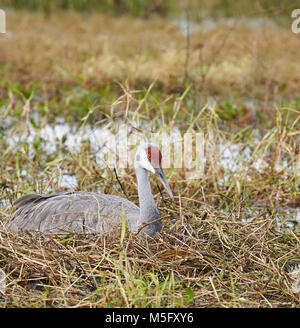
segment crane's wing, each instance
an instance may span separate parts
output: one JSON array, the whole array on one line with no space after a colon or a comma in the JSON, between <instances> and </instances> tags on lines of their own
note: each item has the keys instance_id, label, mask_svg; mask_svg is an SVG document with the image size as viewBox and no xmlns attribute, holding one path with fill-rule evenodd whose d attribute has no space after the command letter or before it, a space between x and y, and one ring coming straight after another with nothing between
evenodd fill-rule
<instances>
[{"instance_id":1,"label":"crane's wing","mask_svg":"<svg viewBox=\"0 0 300 328\"><path fill-rule=\"evenodd\" d=\"M85 233L90 233L105 232L120 224L122 215L122 208L124 209L125 219L132 230L136 230L139 218L139 208L133 203L121 197L111 195L88 192L59 192L47 195L32 194L23 196L14 203L16 209L8 221L6 225L8 229L18 232L24 230L35 230L52 233L70 232Z\"/></svg>"}]
</instances>

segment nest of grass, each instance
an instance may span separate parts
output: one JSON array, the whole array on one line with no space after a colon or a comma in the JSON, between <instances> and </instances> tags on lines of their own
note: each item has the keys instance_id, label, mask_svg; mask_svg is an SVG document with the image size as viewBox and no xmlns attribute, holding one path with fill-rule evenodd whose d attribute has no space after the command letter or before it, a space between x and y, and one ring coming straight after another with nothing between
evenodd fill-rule
<instances>
[{"instance_id":1,"label":"nest of grass","mask_svg":"<svg viewBox=\"0 0 300 328\"><path fill-rule=\"evenodd\" d=\"M126 231L125 238L121 238L122 231L117 230L105 235L84 235L74 234L47 236L35 232L16 234L0 228L0 268L6 273L6 290L0 297L0 304L6 307L15 306L72 307L212 307L296 307L300 305L300 291L295 288L295 276L290 276L290 268L300 263L300 232L279 232L275 229L276 221L272 219L258 217L250 222L235 222L230 214L212 211L194 211L192 216L184 216L184 209L177 207L177 212L183 215L164 219L164 227L157 239L143 238ZM162 213L167 213L165 209L161 209Z\"/></svg>"}]
</instances>

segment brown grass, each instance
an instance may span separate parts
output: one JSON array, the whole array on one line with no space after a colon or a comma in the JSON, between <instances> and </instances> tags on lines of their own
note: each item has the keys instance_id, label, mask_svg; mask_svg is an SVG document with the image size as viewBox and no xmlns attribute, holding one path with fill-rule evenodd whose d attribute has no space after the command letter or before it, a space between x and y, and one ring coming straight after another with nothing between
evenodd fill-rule
<instances>
[{"instance_id":1,"label":"brown grass","mask_svg":"<svg viewBox=\"0 0 300 328\"><path fill-rule=\"evenodd\" d=\"M11 64L7 72L11 81L28 84L35 80L50 86L83 82L89 85L103 86L111 82L128 80L133 88L151 84L155 79L168 90L184 83L183 79L186 73L196 86L212 95L226 95L236 92L242 95L254 96L263 99L271 100L277 97L294 97L298 95L299 76L298 53L300 39L290 31L290 26L282 27L272 30L266 27L259 30L250 29L243 24L243 20L236 21L235 27L221 26L209 30L204 28L190 34L188 49L186 39L170 21L159 18L153 18L149 20L135 19L125 16L117 17L99 14L95 14L87 19L76 13L56 13L46 20L42 14L24 12L8 12L8 34L1 36L0 41L1 50L0 57L0 64ZM189 57L188 64L186 60L187 53Z\"/></svg>"},{"instance_id":2,"label":"brown grass","mask_svg":"<svg viewBox=\"0 0 300 328\"><path fill-rule=\"evenodd\" d=\"M53 306L57 307L108 306L143 307L147 306L246 307L256 307L299 306L300 302L299 296L292 288L293 281L289 275L289 267L299 260L300 243L299 239L300 235L281 233L274 230L274 220L258 216L250 223L233 222L230 214L221 215L210 208L206 214L194 210L192 217L178 214L185 210L173 207L174 218L164 219L165 227L158 240L141 241L137 236L128 235L120 245L120 233L115 233L104 236L94 236L72 235L46 239L36 234L27 233L16 235L1 229L0 255L5 264L4 268L8 273L6 295L2 299L2 306ZM187 288L193 290L193 296L190 300L186 298Z\"/></svg>"}]
</instances>

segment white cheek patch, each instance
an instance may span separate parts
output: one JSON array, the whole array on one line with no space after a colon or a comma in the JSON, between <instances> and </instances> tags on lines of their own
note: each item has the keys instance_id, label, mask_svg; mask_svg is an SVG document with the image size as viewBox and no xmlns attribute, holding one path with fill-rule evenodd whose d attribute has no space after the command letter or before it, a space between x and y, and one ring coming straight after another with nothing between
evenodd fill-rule
<instances>
[{"instance_id":1,"label":"white cheek patch","mask_svg":"<svg viewBox=\"0 0 300 328\"><path fill-rule=\"evenodd\" d=\"M154 174L155 174L155 170L148 160L147 157L146 152L144 153L140 156L139 155L139 159L137 158L138 162L139 160L140 166L149 171L153 173Z\"/></svg>"}]
</instances>

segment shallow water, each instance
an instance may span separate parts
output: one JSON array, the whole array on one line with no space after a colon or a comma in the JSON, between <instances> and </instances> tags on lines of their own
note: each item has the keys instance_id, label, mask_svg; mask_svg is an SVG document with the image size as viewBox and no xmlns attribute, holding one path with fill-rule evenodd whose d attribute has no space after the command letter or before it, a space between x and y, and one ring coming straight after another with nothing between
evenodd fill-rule
<instances>
[{"instance_id":1,"label":"shallow water","mask_svg":"<svg viewBox=\"0 0 300 328\"><path fill-rule=\"evenodd\" d=\"M145 129L142 133L136 133L134 127L122 124L112 127L110 123L99 127L88 125L81 127L67 123L60 119L56 124L48 124L39 129L35 129L29 122L27 130L20 133L15 133L9 136L6 141L13 151L21 150L25 141L29 147L29 156L33 157L35 153L33 143L38 137L41 142L41 146L47 155L64 153L69 152L73 154L79 154L84 143L89 143L90 149L91 157L95 157L98 165L104 168L108 167L112 168L117 167L122 175L122 168L129 167L133 168L134 156L136 147L142 142L150 141L159 144L164 155L162 164L163 168L179 168L183 167L187 171L196 169L195 163L196 155L190 151L191 147L199 142L198 158L200 171L213 155L214 166L218 167L222 167L229 177L249 168L256 170L260 172L268 166L267 160L268 154L261 154L252 158L252 153L254 148L262 140L262 135L257 130L257 136L246 147L242 142L233 143L229 140L217 140L218 143L212 145L209 140L204 139L201 132L196 132L181 134L178 128L174 127L171 131L164 131L156 133L147 133ZM275 170L279 171L288 165L288 160L284 158L279 158L275 165ZM286 170L296 170L298 175L300 175L300 158L290 166ZM124 149L128 150L127 155ZM223 180L220 184L227 181Z\"/></svg>"},{"instance_id":2,"label":"shallow water","mask_svg":"<svg viewBox=\"0 0 300 328\"><path fill-rule=\"evenodd\" d=\"M211 30L216 28L220 26L224 26L233 27L238 25L240 26L244 26L250 29L255 30L259 30L267 28L267 29L274 30L278 29L279 26L274 19L270 19L263 17L256 17L238 18L240 19L230 17L228 18L223 17L217 20L209 17L203 18L201 22L192 21L191 18L189 22L185 16L179 16L171 19L172 24L176 26L181 34L185 36L189 33L197 32L203 30Z\"/></svg>"},{"instance_id":3,"label":"shallow water","mask_svg":"<svg viewBox=\"0 0 300 328\"><path fill-rule=\"evenodd\" d=\"M272 207L268 205L256 204L251 205L251 210L249 209L246 210L247 214L245 221L252 221L251 217L256 217L266 212L267 209L269 209L267 217L274 217L276 221L278 230L288 230L299 229L300 225L300 208L288 207L290 206L275 205Z\"/></svg>"}]
</instances>

